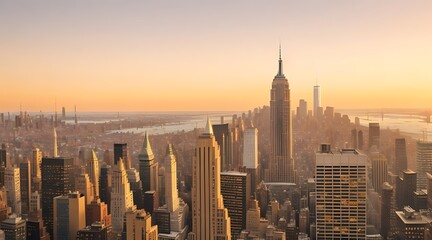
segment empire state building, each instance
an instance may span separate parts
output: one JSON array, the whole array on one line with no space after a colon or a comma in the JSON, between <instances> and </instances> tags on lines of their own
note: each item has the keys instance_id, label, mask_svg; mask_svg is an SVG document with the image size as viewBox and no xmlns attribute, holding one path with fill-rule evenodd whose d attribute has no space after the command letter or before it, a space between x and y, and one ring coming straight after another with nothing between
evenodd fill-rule
<instances>
[{"instance_id":1,"label":"empire state building","mask_svg":"<svg viewBox=\"0 0 432 240\"><path fill-rule=\"evenodd\" d=\"M269 171L266 178L268 182L294 182L294 162L292 156L292 123L290 97L290 91L288 81L283 73L283 67L281 55L281 51L279 48L279 67L277 75L274 78L272 84L272 88L270 92L271 97L270 104L270 141L271 146L269 166Z\"/></svg>"}]
</instances>

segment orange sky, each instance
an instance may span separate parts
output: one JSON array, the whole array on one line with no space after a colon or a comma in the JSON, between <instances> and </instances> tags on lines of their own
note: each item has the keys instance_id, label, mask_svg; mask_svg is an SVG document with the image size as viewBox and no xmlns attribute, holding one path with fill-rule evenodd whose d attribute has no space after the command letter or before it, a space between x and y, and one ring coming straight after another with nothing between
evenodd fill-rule
<instances>
[{"instance_id":1,"label":"orange sky","mask_svg":"<svg viewBox=\"0 0 432 240\"><path fill-rule=\"evenodd\" d=\"M278 43L282 43L285 74L290 82L293 110L298 104L298 99L305 98L312 105L312 87L316 81L321 85L322 103L339 108L431 108L432 102L432 1L367 1L333 1L276 1L271 4L261 1L222 1L215 3L157 1L151 2L132 1L127 4L114 1L75 1L67 2L43 1L32 3L21 1L0 1L0 81L1 85L0 112L19 110L20 103L26 111L53 111L55 98L59 109L63 105L70 111L76 103L79 111L157 111L246 110L269 103L269 91L272 80L277 71Z\"/></svg>"}]
</instances>

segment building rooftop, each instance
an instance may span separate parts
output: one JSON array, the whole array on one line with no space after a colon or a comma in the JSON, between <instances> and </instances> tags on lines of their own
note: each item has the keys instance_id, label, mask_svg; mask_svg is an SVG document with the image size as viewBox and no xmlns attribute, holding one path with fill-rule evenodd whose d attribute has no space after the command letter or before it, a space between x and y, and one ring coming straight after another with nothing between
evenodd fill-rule
<instances>
[{"instance_id":1,"label":"building rooftop","mask_svg":"<svg viewBox=\"0 0 432 240\"><path fill-rule=\"evenodd\" d=\"M222 174L220 175L224 175L239 176L247 176L247 173L235 171L225 171L220 173Z\"/></svg>"}]
</instances>

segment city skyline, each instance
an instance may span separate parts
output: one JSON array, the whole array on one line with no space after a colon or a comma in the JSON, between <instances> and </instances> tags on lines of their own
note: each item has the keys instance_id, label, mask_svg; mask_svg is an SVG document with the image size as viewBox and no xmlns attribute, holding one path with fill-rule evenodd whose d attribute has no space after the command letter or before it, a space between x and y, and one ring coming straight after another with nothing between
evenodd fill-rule
<instances>
[{"instance_id":1,"label":"city skyline","mask_svg":"<svg viewBox=\"0 0 432 240\"><path fill-rule=\"evenodd\" d=\"M370 0L358 2L297 1L288 3L280 1L270 4L259 2L182 3L154 2L145 3L134 1L124 4L108 1L103 6L98 2L47 2L29 3L0 1L0 34L3 40L0 46L3 57L0 61L0 77L4 89L11 89L0 96L0 108L4 111L18 111L21 105L23 110L34 112L52 112L56 100L58 113L63 105L70 112L76 104L79 111L160 111L245 110L269 104L267 87L276 69L274 64L278 56L278 44L282 43L282 56L285 62L285 74L293 91L292 101L295 107L300 99L305 99L312 106L314 84L321 85L322 105L340 108L428 108L432 98L428 91L432 85L432 70L428 65L431 49L432 32L429 27L432 18L428 11L432 3L425 1L407 2L403 1L379 2Z\"/></svg>"}]
</instances>

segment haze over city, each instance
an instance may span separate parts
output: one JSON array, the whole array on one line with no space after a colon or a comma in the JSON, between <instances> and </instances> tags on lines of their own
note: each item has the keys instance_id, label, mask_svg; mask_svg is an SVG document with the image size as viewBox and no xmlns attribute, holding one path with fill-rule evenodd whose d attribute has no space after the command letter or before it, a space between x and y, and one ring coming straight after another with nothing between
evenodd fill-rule
<instances>
[{"instance_id":1,"label":"haze over city","mask_svg":"<svg viewBox=\"0 0 432 240\"><path fill-rule=\"evenodd\" d=\"M231 1L216 2L182 1L51 1L0 1L0 77L3 91L0 97L0 108L4 111L19 111L19 107L31 112L53 111L54 101L70 110L77 104L79 111L218 111L244 110L268 104L271 77L277 69L274 63L278 57L278 47L281 42L285 74L292 90L292 102L297 103L300 98L312 101L312 86L318 83L321 87L323 104L341 108L431 108L432 68L429 61L432 54L431 1L382 1L366 0L362 1Z\"/></svg>"}]
</instances>

